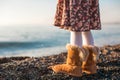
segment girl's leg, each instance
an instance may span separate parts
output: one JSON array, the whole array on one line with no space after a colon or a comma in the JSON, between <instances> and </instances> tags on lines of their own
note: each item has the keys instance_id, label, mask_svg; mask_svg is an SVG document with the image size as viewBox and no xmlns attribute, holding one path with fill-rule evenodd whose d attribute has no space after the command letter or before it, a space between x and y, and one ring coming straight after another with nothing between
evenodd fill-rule
<instances>
[{"instance_id":1,"label":"girl's leg","mask_svg":"<svg viewBox=\"0 0 120 80\"><path fill-rule=\"evenodd\" d=\"M97 68L96 63L99 58L99 48L96 46L94 46L94 41L91 31L86 31L88 32L82 32L83 43L83 47L86 53L85 56L85 60L82 64L82 71L88 74L95 74L97 72Z\"/></svg>"},{"instance_id":2,"label":"girl's leg","mask_svg":"<svg viewBox=\"0 0 120 80\"><path fill-rule=\"evenodd\" d=\"M72 45L76 45L80 47L82 47L82 37L81 32L72 32L71 30L70 43Z\"/></svg>"},{"instance_id":3,"label":"girl's leg","mask_svg":"<svg viewBox=\"0 0 120 80\"><path fill-rule=\"evenodd\" d=\"M82 48L82 35L81 32L73 32L72 30L70 34L70 44L73 46L75 45L81 48ZM75 52L74 54L73 53L70 53L70 51L69 52L70 54L68 55L71 56L71 54L73 54L73 56L76 56L76 57L74 57L75 60L72 59L71 61L77 63L77 62L80 63L80 62L82 63L80 60L82 60L78 58L79 57L79 51L75 51L73 50ZM77 65L79 67L79 70L78 70L80 75L82 75L81 63L80 65ZM75 76L73 76L72 80L79 80L79 77L75 77ZM69 60L69 58L67 60ZM74 48L75 49L75 48ZM76 53L76 54L75 54ZM77 59L78 59L78 60ZM76 62L75 61L76 61ZM76 71L77 71L77 70Z\"/></svg>"},{"instance_id":4,"label":"girl's leg","mask_svg":"<svg viewBox=\"0 0 120 80\"><path fill-rule=\"evenodd\" d=\"M94 45L94 41L91 31L86 31L88 32L82 32L83 45Z\"/></svg>"}]
</instances>

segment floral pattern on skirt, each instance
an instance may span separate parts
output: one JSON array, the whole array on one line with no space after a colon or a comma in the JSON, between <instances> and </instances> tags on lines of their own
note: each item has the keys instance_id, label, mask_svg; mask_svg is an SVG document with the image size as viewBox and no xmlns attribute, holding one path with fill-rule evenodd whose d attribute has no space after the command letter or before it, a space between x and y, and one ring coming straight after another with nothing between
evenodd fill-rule
<instances>
[{"instance_id":1,"label":"floral pattern on skirt","mask_svg":"<svg viewBox=\"0 0 120 80\"><path fill-rule=\"evenodd\" d=\"M63 29L65 29L71 31L79 32L83 31L96 30L100 30L101 28L100 14L99 9L99 0L58 0L56 11L54 22L54 25L59 27Z\"/></svg>"}]
</instances>

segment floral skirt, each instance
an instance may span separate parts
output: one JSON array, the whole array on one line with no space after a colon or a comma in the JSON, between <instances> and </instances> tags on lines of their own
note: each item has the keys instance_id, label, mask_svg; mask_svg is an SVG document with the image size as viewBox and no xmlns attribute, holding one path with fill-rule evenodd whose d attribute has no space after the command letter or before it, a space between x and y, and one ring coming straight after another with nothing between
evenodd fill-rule
<instances>
[{"instance_id":1,"label":"floral skirt","mask_svg":"<svg viewBox=\"0 0 120 80\"><path fill-rule=\"evenodd\" d=\"M100 14L99 9L99 0L58 0L56 11L54 21L54 26L61 27L59 28L65 29L71 31L80 32L85 31L96 30L100 30L101 28Z\"/></svg>"}]
</instances>

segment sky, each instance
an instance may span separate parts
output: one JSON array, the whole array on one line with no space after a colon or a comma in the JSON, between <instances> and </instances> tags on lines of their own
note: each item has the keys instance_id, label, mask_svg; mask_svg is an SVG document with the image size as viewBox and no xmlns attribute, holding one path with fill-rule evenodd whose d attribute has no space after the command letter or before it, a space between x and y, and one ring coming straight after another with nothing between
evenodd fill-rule
<instances>
[{"instance_id":1,"label":"sky","mask_svg":"<svg viewBox=\"0 0 120 80\"><path fill-rule=\"evenodd\" d=\"M0 0L0 27L3 26L21 25L38 25L51 26L53 25L54 17L56 9L57 0ZM102 23L120 23L120 8L119 10L120 6L120 0L99 0L100 4L100 9L101 19Z\"/></svg>"}]
</instances>

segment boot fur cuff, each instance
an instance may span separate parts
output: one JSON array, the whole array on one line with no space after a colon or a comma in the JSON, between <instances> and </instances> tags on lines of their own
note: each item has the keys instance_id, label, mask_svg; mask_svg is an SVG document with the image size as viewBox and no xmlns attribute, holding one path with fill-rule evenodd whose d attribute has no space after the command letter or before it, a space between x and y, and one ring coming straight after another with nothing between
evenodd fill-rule
<instances>
[{"instance_id":1,"label":"boot fur cuff","mask_svg":"<svg viewBox=\"0 0 120 80\"><path fill-rule=\"evenodd\" d=\"M88 54L90 50L91 51L93 52L94 61L97 61L99 58L99 54L100 50L97 46L87 45L89 46L83 46L83 48L87 50L84 51L88 51Z\"/></svg>"},{"instance_id":2,"label":"boot fur cuff","mask_svg":"<svg viewBox=\"0 0 120 80\"><path fill-rule=\"evenodd\" d=\"M80 47L76 45L67 44L66 47L66 49L78 50L80 50Z\"/></svg>"}]
</instances>

